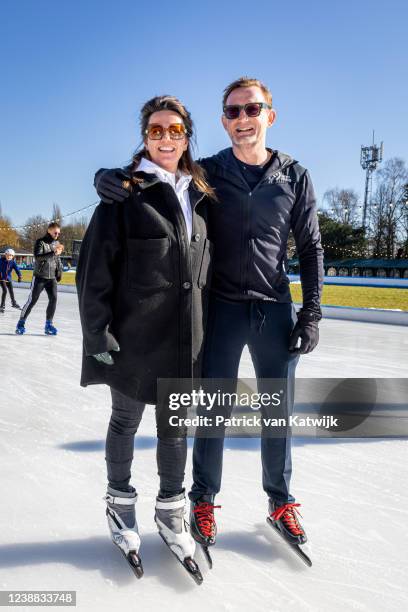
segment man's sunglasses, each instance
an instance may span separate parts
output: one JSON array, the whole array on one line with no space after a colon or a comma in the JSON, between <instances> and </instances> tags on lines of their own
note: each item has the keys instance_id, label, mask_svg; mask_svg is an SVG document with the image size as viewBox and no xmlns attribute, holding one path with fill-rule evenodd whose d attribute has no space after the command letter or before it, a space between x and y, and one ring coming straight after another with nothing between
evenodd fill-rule
<instances>
[{"instance_id":1,"label":"man's sunglasses","mask_svg":"<svg viewBox=\"0 0 408 612\"><path fill-rule=\"evenodd\" d=\"M145 133L149 139L156 140L161 140L163 137L165 132L167 131L171 140L177 140L182 139L186 135L186 131L185 126L181 123L174 123L176 124L171 124L166 128L159 124L151 124L147 126Z\"/></svg>"},{"instance_id":2,"label":"man's sunglasses","mask_svg":"<svg viewBox=\"0 0 408 612\"><path fill-rule=\"evenodd\" d=\"M237 119L240 115L242 108L248 117L255 117L259 116L263 108L271 109L273 107L267 103L261 102L254 102L243 105L224 105L223 109L225 117L230 120Z\"/></svg>"}]
</instances>

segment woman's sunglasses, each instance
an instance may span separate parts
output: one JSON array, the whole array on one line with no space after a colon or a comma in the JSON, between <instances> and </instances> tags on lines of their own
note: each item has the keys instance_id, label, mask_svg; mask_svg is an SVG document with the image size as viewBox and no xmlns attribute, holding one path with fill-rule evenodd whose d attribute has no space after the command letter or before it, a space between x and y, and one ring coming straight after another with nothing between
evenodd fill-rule
<instances>
[{"instance_id":1,"label":"woman's sunglasses","mask_svg":"<svg viewBox=\"0 0 408 612\"><path fill-rule=\"evenodd\" d=\"M248 117L256 117L260 115L262 109L265 108L271 109L273 107L267 103L261 102L254 102L252 103L248 103L244 105L227 105L223 107L224 114L226 118L230 120L237 119L240 115L242 108Z\"/></svg>"},{"instance_id":2,"label":"woman's sunglasses","mask_svg":"<svg viewBox=\"0 0 408 612\"><path fill-rule=\"evenodd\" d=\"M174 123L176 124L171 124L166 128L159 124L151 124L147 126L145 133L149 139L156 140L161 140L163 137L165 132L167 131L169 135L170 139L175 140L182 139L186 135L186 131L185 126L181 123Z\"/></svg>"}]
</instances>

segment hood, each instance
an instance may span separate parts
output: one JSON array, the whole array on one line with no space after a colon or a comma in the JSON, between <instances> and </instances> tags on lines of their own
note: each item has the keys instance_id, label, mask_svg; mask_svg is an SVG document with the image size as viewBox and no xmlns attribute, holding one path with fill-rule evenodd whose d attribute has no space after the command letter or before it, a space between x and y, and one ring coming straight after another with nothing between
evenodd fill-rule
<instances>
[{"instance_id":1,"label":"hood","mask_svg":"<svg viewBox=\"0 0 408 612\"><path fill-rule=\"evenodd\" d=\"M207 172L215 173L231 180L242 182L242 177L235 161L232 147L225 148L213 156L199 161L203 165ZM272 152L273 157L271 163L264 174L267 176L277 171L298 163L298 162L289 155L280 151L271 149L269 146L267 150Z\"/></svg>"}]
</instances>

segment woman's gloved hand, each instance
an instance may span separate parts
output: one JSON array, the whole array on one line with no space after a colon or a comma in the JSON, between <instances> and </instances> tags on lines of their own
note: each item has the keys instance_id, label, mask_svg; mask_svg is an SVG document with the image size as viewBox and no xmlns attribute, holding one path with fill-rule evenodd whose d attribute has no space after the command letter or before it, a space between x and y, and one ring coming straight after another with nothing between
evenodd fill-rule
<instances>
[{"instance_id":1,"label":"woman's gloved hand","mask_svg":"<svg viewBox=\"0 0 408 612\"><path fill-rule=\"evenodd\" d=\"M113 358L109 352L103 352L105 353L101 353L93 355L94 358L98 361L107 365L111 365L115 364ZM120 350L119 344L117 347L112 350L116 351Z\"/></svg>"}]
</instances>

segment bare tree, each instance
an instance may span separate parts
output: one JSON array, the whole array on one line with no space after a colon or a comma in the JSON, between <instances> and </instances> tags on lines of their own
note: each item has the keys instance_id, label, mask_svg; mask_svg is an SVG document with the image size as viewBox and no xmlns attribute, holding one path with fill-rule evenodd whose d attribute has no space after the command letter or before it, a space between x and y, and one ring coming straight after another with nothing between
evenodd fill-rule
<instances>
[{"instance_id":1,"label":"bare tree","mask_svg":"<svg viewBox=\"0 0 408 612\"><path fill-rule=\"evenodd\" d=\"M45 219L42 215L35 215L30 217L26 220L25 227L21 229L20 234L20 242L22 247L29 250L33 248L33 244L37 238L41 237L46 233L49 221Z\"/></svg>"},{"instance_id":2,"label":"bare tree","mask_svg":"<svg viewBox=\"0 0 408 612\"><path fill-rule=\"evenodd\" d=\"M370 232L372 236L373 252L373 257L384 257L391 258L395 257L398 247L407 242L408 224L405 197L405 186L408 181L408 172L404 160L397 158L390 158L376 173L376 188L370 209L369 222Z\"/></svg>"},{"instance_id":3,"label":"bare tree","mask_svg":"<svg viewBox=\"0 0 408 612\"><path fill-rule=\"evenodd\" d=\"M64 225L61 232L61 237L65 247L64 255L72 255L72 240L82 240L84 236L88 223L86 217L82 217L80 218L74 218L71 223Z\"/></svg>"},{"instance_id":4,"label":"bare tree","mask_svg":"<svg viewBox=\"0 0 408 612\"><path fill-rule=\"evenodd\" d=\"M400 254L404 257L408 257L408 182L404 187L404 192L401 207L401 224L402 238L400 250Z\"/></svg>"},{"instance_id":5,"label":"bare tree","mask_svg":"<svg viewBox=\"0 0 408 612\"><path fill-rule=\"evenodd\" d=\"M62 228L63 221L62 216L63 218L62 212L60 206L56 203L54 201L52 211L52 221L57 221L60 225Z\"/></svg>"},{"instance_id":6,"label":"bare tree","mask_svg":"<svg viewBox=\"0 0 408 612\"><path fill-rule=\"evenodd\" d=\"M336 221L354 226L359 225L359 214L358 195L353 189L340 189L338 187L328 190L324 193L323 200L326 204L328 208L329 216Z\"/></svg>"}]
</instances>

